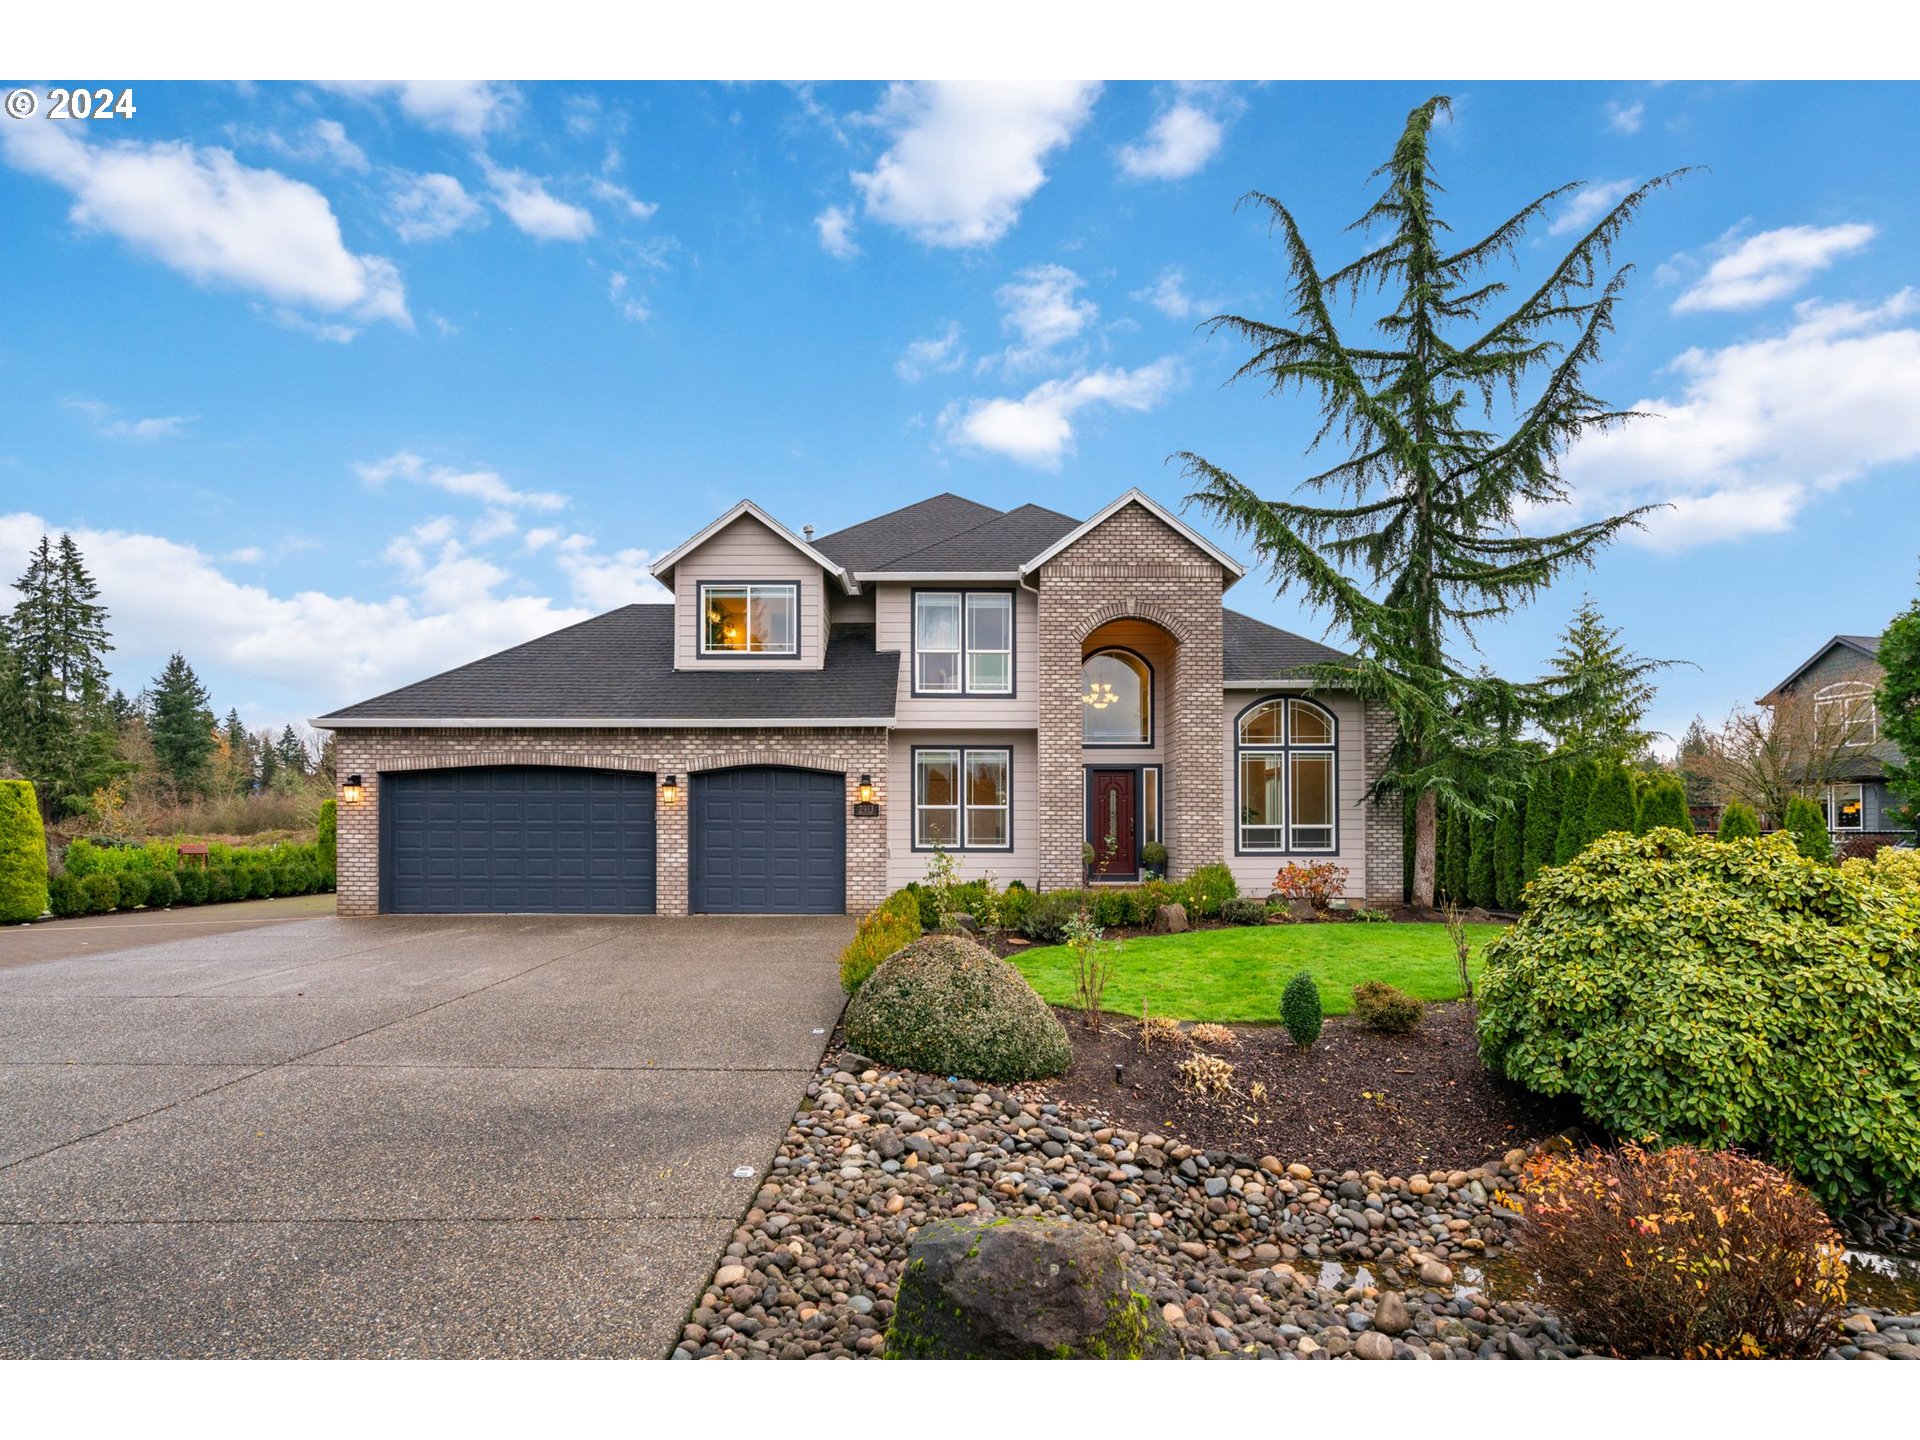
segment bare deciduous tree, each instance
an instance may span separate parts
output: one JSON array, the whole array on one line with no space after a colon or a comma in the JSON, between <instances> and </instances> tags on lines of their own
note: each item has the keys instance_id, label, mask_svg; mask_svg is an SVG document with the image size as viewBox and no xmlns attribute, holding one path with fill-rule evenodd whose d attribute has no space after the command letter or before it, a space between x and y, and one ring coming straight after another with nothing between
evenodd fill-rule
<instances>
[{"instance_id":1,"label":"bare deciduous tree","mask_svg":"<svg viewBox=\"0 0 1920 1440\"><path fill-rule=\"evenodd\" d=\"M1681 753L1680 764L1718 802L1737 800L1749 805L1773 826L1782 823L1788 801L1796 796L1819 800L1825 787L1844 779L1872 737L1873 712L1870 706L1820 705L1808 696L1787 693L1760 707L1735 709L1719 727L1689 734L1695 749Z\"/></svg>"}]
</instances>

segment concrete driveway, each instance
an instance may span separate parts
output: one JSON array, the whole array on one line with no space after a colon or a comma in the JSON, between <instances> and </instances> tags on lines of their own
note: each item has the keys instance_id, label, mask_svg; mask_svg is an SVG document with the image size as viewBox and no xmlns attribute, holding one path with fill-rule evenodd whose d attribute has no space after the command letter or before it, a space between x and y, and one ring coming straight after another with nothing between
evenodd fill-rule
<instances>
[{"instance_id":1,"label":"concrete driveway","mask_svg":"<svg viewBox=\"0 0 1920 1440\"><path fill-rule=\"evenodd\" d=\"M0 1356L662 1356L777 1147L842 1004L833 958L852 930L846 919L314 919L0 969Z\"/></svg>"}]
</instances>

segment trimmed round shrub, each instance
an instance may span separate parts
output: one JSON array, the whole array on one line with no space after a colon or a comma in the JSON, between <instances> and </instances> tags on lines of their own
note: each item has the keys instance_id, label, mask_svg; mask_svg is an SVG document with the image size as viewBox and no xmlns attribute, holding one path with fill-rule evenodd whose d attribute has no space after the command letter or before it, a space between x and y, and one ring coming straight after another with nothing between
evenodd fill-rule
<instances>
[{"instance_id":1,"label":"trimmed round shrub","mask_svg":"<svg viewBox=\"0 0 1920 1440\"><path fill-rule=\"evenodd\" d=\"M86 913L93 914L109 912L117 908L119 901L119 883L117 877L111 874L97 871L81 877L81 887L85 897Z\"/></svg>"},{"instance_id":2,"label":"trimmed round shrub","mask_svg":"<svg viewBox=\"0 0 1920 1440\"><path fill-rule=\"evenodd\" d=\"M180 891L180 903L191 906L199 905L207 901L210 891L208 867L197 864L187 864L175 873Z\"/></svg>"},{"instance_id":3,"label":"trimmed round shrub","mask_svg":"<svg viewBox=\"0 0 1920 1440\"><path fill-rule=\"evenodd\" d=\"M1741 802L1735 801L1727 804L1722 810L1717 835L1723 841L1758 837L1761 832L1758 819L1753 810Z\"/></svg>"},{"instance_id":4,"label":"trimmed round shrub","mask_svg":"<svg viewBox=\"0 0 1920 1440\"><path fill-rule=\"evenodd\" d=\"M128 870L117 877L118 896L117 903L120 909L134 909L147 903L150 887L149 873L137 870Z\"/></svg>"},{"instance_id":5,"label":"trimmed round shrub","mask_svg":"<svg viewBox=\"0 0 1920 1440\"><path fill-rule=\"evenodd\" d=\"M24 780L0 780L0 923L15 923L37 919L48 909L48 857L44 831L33 784Z\"/></svg>"},{"instance_id":6,"label":"trimmed round shrub","mask_svg":"<svg viewBox=\"0 0 1920 1440\"><path fill-rule=\"evenodd\" d=\"M1790 1171L1829 1204L1885 1197L1903 1209L1920 1206L1920 922L1920 896L1800 857L1789 835L1721 842L1663 829L1642 837L1608 835L1565 866L1541 872L1528 914L1488 944L1478 995L1480 1051L1489 1068L1540 1093L1576 1098L1592 1121L1617 1135L1749 1150Z\"/></svg>"},{"instance_id":7,"label":"trimmed round shrub","mask_svg":"<svg viewBox=\"0 0 1920 1440\"><path fill-rule=\"evenodd\" d=\"M848 1004L845 1021L848 1044L858 1052L891 1066L996 1083L1023 1081L1060 1074L1071 1064L1071 1048L1064 1028L1015 967L965 937L929 934L882 962Z\"/></svg>"},{"instance_id":8,"label":"trimmed round shrub","mask_svg":"<svg viewBox=\"0 0 1920 1440\"><path fill-rule=\"evenodd\" d=\"M178 903L182 894L176 874L169 870L155 870L150 878L147 902L149 909L166 908Z\"/></svg>"},{"instance_id":9,"label":"trimmed round shrub","mask_svg":"<svg viewBox=\"0 0 1920 1440\"><path fill-rule=\"evenodd\" d=\"M1386 982L1368 981L1352 988L1353 1013L1364 1029L1384 1033L1410 1033L1418 1027L1424 1016L1424 1003Z\"/></svg>"},{"instance_id":10,"label":"trimmed round shrub","mask_svg":"<svg viewBox=\"0 0 1920 1440\"><path fill-rule=\"evenodd\" d=\"M904 889L891 895L878 907L860 920L854 938L840 956L840 978L843 989L849 994L854 994L878 966L886 959L919 938L922 934L918 897Z\"/></svg>"},{"instance_id":11,"label":"trimmed round shrub","mask_svg":"<svg viewBox=\"0 0 1920 1440\"><path fill-rule=\"evenodd\" d=\"M221 903L233 899L234 882L231 866L207 866L208 889L207 898L208 903Z\"/></svg>"},{"instance_id":12,"label":"trimmed round shrub","mask_svg":"<svg viewBox=\"0 0 1920 1440\"><path fill-rule=\"evenodd\" d=\"M1250 897L1237 897L1224 903L1219 916L1225 923L1237 926L1266 924L1269 909L1263 901Z\"/></svg>"},{"instance_id":13,"label":"trimmed round shrub","mask_svg":"<svg viewBox=\"0 0 1920 1440\"><path fill-rule=\"evenodd\" d=\"M1770 1165L1735 1154L1680 1146L1653 1152L1632 1146L1536 1161L1527 1175L1515 1269L1535 1277L1534 1295L1566 1320L1584 1342L1626 1357L1705 1358L1817 1358L1839 1340L1838 1321L1845 1310L1846 1272L1842 1239L1810 1192Z\"/></svg>"},{"instance_id":14,"label":"trimmed round shrub","mask_svg":"<svg viewBox=\"0 0 1920 1440\"><path fill-rule=\"evenodd\" d=\"M100 870L104 864L103 856L107 853L87 839L79 837L67 845L62 856L62 866L66 873L77 878L83 878Z\"/></svg>"},{"instance_id":15,"label":"trimmed round shrub","mask_svg":"<svg viewBox=\"0 0 1920 1440\"><path fill-rule=\"evenodd\" d=\"M254 896L255 872L252 866L236 865L230 868L231 898L237 901Z\"/></svg>"},{"instance_id":16,"label":"trimmed round shrub","mask_svg":"<svg viewBox=\"0 0 1920 1440\"><path fill-rule=\"evenodd\" d=\"M1282 992L1280 1010L1283 1025L1297 1046L1303 1049L1310 1047L1320 1035L1323 1024L1323 1009L1317 985L1309 971L1302 970L1291 979Z\"/></svg>"},{"instance_id":17,"label":"trimmed round shrub","mask_svg":"<svg viewBox=\"0 0 1920 1440\"><path fill-rule=\"evenodd\" d=\"M49 908L56 917L68 917L86 914L87 900L81 877L64 874L50 877L48 882Z\"/></svg>"}]
</instances>

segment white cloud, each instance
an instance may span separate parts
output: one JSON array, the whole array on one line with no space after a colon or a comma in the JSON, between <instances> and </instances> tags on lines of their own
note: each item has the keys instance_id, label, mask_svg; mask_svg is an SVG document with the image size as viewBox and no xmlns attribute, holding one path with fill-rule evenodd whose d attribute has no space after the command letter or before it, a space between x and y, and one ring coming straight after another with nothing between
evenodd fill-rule
<instances>
[{"instance_id":1,"label":"white cloud","mask_svg":"<svg viewBox=\"0 0 1920 1440\"><path fill-rule=\"evenodd\" d=\"M1635 187L1636 182L1631 179L1589 183L1578 191L1564 204L1548 226L1548 234L1555 235L1588 230Z\"/></svg>"},{"instance_id":2,"label":"white cloud","mask_svg":"<svg viewBox=\"0 0 1920 1440\"><path fill-rule=\"evenodd\" d=\"M1878 234L1873 224L1854 223L1820 227L1800 225L1761 232L1735 244L1730 235L1723 240L1720 255L1694 284L1677 298L1672 307L1675 312L1749 309L1790 294L1837 260L1864 249Z\"/></svg>"},{"instance_id":3,"label":"white cloud","mask_svg":"<svg viewBox=\"0 0 1920 1440\"><path fill-rule=\"evenodd\" d=\"M151 417L131 420L116 417L111 407L98 400L75 397L63 402L66 407L86 416L95 432L111 438L149 441L177 436L194 417L184 416Z\"/></svg>"},{"instance_id":4,"label":"white cloud","mask_svg":"<svg viewBox=\"0 0 1920 1440\"><path fill-rule=\"evenodd\" d=\"M324 118L315 121L291 137L276 131L236 126L227 130L237 142L261 144L294 161L312 165L326 165L358 173L367 173L372 166L363 149L351 140L341 122Z\"/></svg>"},{"instance_id":5,"label":"white cloud","mask_svg":"<svg viewBox=\"0 0 1920 1440\"><path fill-rule=\"evenodd\" d=\"M1045 382L1019 398L977 399L948 407L940 418L940 433L949 443L1003 455L1020 463L1048 470L1058 470L1063 456L1074 452L1074 417L1087 407L1102 406L1138 412L1150 410L1166 398L1181 379L1175 358L1167 357L1136 369L1105 368Z\"/></svg>"},{"instance_id":6,"label":"white cloud","mask_svg":"<svg viewBox=\"0 0 1920 1440\"><path fill-rule=\"evenodd\" d=\"M622 211L634 219L643 220L651 218L658 210L658 204L641 200L624 186L604 179L596 178L591 183L591 190L596 197Z\"/></svg>"},{"instance_id":7,"label":"white cloud","mask_svg":"<svg viewBox=\"0 0 1920 1440\"><path fill-rule=\"evenodd\" d=\"M258 546L242 546L226 553L222 558L228 562L249 565L262 563L267 558L265 550Z\"/></svg>"},{"instance_id":8,"label":"white cloud","mask_svg":"<svg viewBox=\"0 0 1920 1440\"><path fill-rule=\"evenodd\" d=\"M1185 178L1199 172L1218 151L1224 135L1224 126L1217 114L1200 102L1210 94L1209 87L1181 86L1177 100L1159 113L1140 142L1121 147L1117 157L1121 171L1130 178L1171 180Z\"/></svg>"},{"instance_id":9,"label":"white cloud","mask_svg":"<svg viewBox=\"0 0 1920 1440\"><path fill-rule=\"evenodd\" d=\"M54 182L75 196L69 216L76 226L114 235L135 249L204 284L228 286L262 296L293 313L319 312L324 323L351 333L358 325L385 320L411 328L400 274L388 259L349 252L327 198L314 188L272 170L242 166L228 150L174 142L89 144L63 125L46 123L0 125L0 147L11 166Z\"/></svg>"},{"instance_id":10,"label":"white cloud","mask_svg":"<svg viewBox=\"0 0 1920 1440\"><path fill-rule=\"evenodd\" d=\"M1022 270L996 291L996 300L1002 311L1002 328L1016 337L1016 342L1003 357L1008 369L1019 369L1045 359L1050 351L1080 335L1098 316L1098 306L1076 296L1085 281L1071 269L1055 264L1043 264Z\"/></svg>"},{"instance_id":11,"label":"white cloud","mask_svg":"<svg viewBox=\"0 0 1920 1440\"><path fill-rule=\"evenodd\" d=\"M962 340L962 328L958 321L950 321L939 335L920 338L910 343L895 364L896 372L902 380L912 384L932 373L949 373L960 368L966 361L966 350Z\"/></svg>"},{"instance_id":12,"label":"white cloud","mask_svg":"<svg viewBox=\"0 0 1920 1440\"><path fill-rule=\"evenodd\" d=\"M1617 101L1608 101L1605 107L1608 126L1613 131L1624 134L1635 134L1643 127L1645 107L1643 102L1624 104Z\"/></svg>"},{"instance_id":13,"label":"white cloud","mask_svg":"<svg viewBox=\"0 0 1920 1440\"><path fill-rule=\"evenodd\" d=\"M396 183L388 198L388 221L403 241L415 242L445 238L463 229L486 224L484 211L454 176L440 173L396 174Z\"/></svg>"},{"instance_id":14,"label":"white cloud","mask_svg":"<svg viewBox=\"0 0 1920 1440\"><path fill-rule=\"evenodd\" d=\"M568 503L566 496L554 493L518 490L507 484L497 472L481 469L463 471L454 467L430 463L415 452L403 450L378 461L358 463L354 468L364 482L377 490L396 478L465 498L474 499L493 507L550 510L562 508Z\"/></svg>"},{"instance_id":15,"label":"white cloud","mask_svg":"<svg viewBox=\"0 0 1920 1440\"><path fill-rule=\"evenodd\" d=\"M843 260L851 259L863 252L852 237L853 217L848 209L841 207L830 207L815 217L814 222L821 246L832 257Z\"/></svg>"},{"instance_id":16,"label":"white cloud","mask_svg":"<svg viewBox=\"0 0 1920 1440\"><path fill-rule=\"evenodd\" d=\"M609 298L626 320L640 323L650 317L650 308L644 299L632 292L628 276L622 271L613 271L610 277Z\"/></svg>"},{"instance_id":17,"label":"white cloud","mask_svg":"<svg viewBox=\"0 0 1920 1440\"><path fill-rule=\"evenodd\" d=\"M560 543L554 562L568 577L575 601L597 612L637 603L661 603L671 599L670 593L647 571L657 554L633 547L605 555L595 550L586 536L575 535Z\"/></svg>"},{"instance_id":18,"label":"white cloud","mask_svg":"<svg viewBox=\"0 0 1920 1440\"><path fill-rule=\"evenodd\" d=\"M518 91L512 85L475 81L322 81L332 91L370 98L391 97L411 120L426 128L474 141L509 124L520 103Z\"/></svg>"},{"instance_id":19,"label":"white cloud","mask_svg":"<svg viewBox=\"0 0 1920 1440\"><path fill-rule=\"evenodd\" d=\"M1810 301L1799 305L1789 329L1715 349L1689 348L1668 367L1682 384L1678 397L1643 399L1630 408L1655 416L1582 441L1567 458L1565 472L1581 510L1594 515L1638 503L1669 502L1676 507L1652 517L1642 541L1657 549L1676 550L1750 534L1786 531L1810 499L1880 466L1920 459L1920 329L1909 323L1920 310L1920 294L1909 288L1872 307Z\"/></svg>"},{"instance_id":20,"label":"white cloud","mask_svg":"<svg viewBox=\"0 0 1920 1440\"><path fill-rule=\"evenodd\" d=\"M538 239L576 241L583 240L595 233L596 227L591 212L551 194L540 179L520 171L499 168L488 163L485 167L495 203L521 231Z\"/></svg>"},{"instance_id":21,"label":"white cloud","mask_svg":"<svg viewBox=\"0 0 1920 1440\"><path fill-rule=\"evenodd\" d=\"M1152 285L1129 293L1131 299L1152 305L1170 319L1177 321L1189 320L1216 313L1219 307L1219 301L1194 296L1187 291L1184 268L1170 264L1161 270Z\"/></svg>"},{"instance_id":22,"label":"white cloud","mask_svg":"<svg viewBox=\"0 0 1920 1440\"><path fill-rule=\"evenodd\" d=\"M852 174L870 218L898 227L928 245L961 248L993 244L1015 224L1021 208L1046 181L1045 159L1070 141L1090 115L1099 86L1080 82L897 82L890 85L872 121L891 133L892 143L870 171Z\"/></svg>"}]
</instances>

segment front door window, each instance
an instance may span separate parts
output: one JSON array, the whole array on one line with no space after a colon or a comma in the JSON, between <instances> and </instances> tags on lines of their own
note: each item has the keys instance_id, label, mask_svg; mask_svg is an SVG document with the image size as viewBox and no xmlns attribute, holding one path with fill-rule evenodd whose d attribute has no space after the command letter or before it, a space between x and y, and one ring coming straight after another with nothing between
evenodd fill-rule
<instances>
[{"instance_id":1,"label":"front door window","mask_svg":"<svg viewBox=\"0 0 1920 1440\"><path fill-rule=\"evenodd\" d=\"M1094 849L1093 874L1098 877L1131 878L1136 872L1137 840L1137 803L1134 771L1094 771L1092 775L1088 839Z\"/></svg>"}]
</instances>

